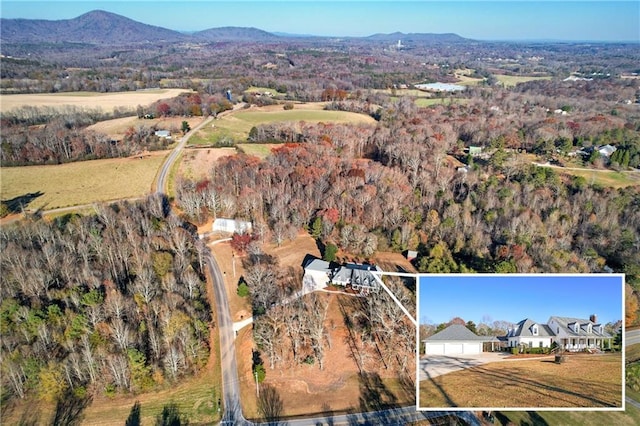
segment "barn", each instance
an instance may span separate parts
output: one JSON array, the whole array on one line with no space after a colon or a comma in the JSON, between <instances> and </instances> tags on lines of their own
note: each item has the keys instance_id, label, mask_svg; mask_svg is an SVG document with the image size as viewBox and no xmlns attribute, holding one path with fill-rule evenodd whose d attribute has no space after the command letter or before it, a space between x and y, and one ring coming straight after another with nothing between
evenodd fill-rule
<instances>
[{"instance_id":1,"label":"barn","mask_svg":"<svg viewBox=\"0 0 640 426\"><path fill-rule=\"evenodd\" d=\"M463 325L457 324L453 324L423 341L425 345L425 355L467 355L478 354L483 351L483 345L484 337L478 336Z\"/></svg>"}]
</instances>

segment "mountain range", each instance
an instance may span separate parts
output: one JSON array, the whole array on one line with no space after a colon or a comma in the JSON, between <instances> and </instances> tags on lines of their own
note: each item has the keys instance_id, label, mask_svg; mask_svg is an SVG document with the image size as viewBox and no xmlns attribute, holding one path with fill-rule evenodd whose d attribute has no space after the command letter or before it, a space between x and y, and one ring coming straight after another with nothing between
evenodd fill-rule
<instances>
[{"instance_id":1,"label":"mountain range","mask_svg":"<svg viewBox=\"0 0 640 426\"><path fill-rule=\"evenodd\" d=\"M3 44L50 43L79 43L101 45L119 45L145 43L174 42L205 42L228 41L274 42L286 39L307 37L282 33L274 34L256 28L230 27L213 28L188 34L156 26L141 23L120 15L100 10L95 10L69 20L0 19L0 39ZM455 34L414 34L393 33L391 34L377 34L367 37L360 37L360 39L375 41L394 42L398 40L428 42L459 42L467 40Z\"/></svg>"}]
</instances>

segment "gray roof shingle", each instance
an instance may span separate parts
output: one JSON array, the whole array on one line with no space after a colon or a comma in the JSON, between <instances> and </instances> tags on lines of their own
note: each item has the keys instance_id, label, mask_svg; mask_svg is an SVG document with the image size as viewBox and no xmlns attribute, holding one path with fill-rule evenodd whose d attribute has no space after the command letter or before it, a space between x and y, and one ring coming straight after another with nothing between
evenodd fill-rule
<instances>
[{"instance_id":1,"label":"gray roof shingle","mask_svg":"<svg viewBox=\"0 0 640 426\"><path fill-rule=\"evenodd\" d=\"M479 336L474 333L463 325L459 324L452 324L443 330L427 338L426 341L476 341L480 340L482 341L490 339L490 337L483 336Z\"/></svg>"}]
</instances>

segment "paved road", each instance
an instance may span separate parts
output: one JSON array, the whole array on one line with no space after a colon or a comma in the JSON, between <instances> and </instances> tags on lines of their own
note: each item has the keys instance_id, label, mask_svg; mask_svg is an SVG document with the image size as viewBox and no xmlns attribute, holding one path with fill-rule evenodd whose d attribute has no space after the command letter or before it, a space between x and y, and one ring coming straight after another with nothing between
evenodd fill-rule
<instances>
[{"instance_id":1,"label":"paved road","mask_svg":"<svg viewBox=\"0 0 640 426\"><path fill-rule=\"evenodd\" d=\"M625 346L627 346L635 344L640 344L640 329L635 329L637 330L629 330L625 332Z\"/></svg>"},{"instance_id":2,"label":"paved road","mask_svg":"<svg viewBox=\"0 0 640 426\"><path fill-rule=\"evenodd\" d=\"M220 334L220 350L222 371L224 411L222 418L221 425L247 425L251 424L245 420L242 413L240 402L240 395L236 356L234 341L234 333L224 281L222 275L215 259L211 253L207 253L206 261L213 284L216 301L217 323Z\"/></svg>"},{"instance_id":3,"label":"paved road","mask_svg":"<svg viewBox=\"0 0 640 426\"><path fill-rule=\"evenodd\" d=\"M481 425L477 418L469 412L418 412L414 406L367 413L358 413L342 415L329 415L312 418L289 420L278 422L277 425L296 426L315 426L322 425L333 426L346 425L350 426L361 425L390 425L403 425L421 420L446 416L455 416L465 420L470 426L479 426ZM267 425L270 423L261 423L257 425Z\"/></svg>"},{"instance_id":4,"label":"paved road","mask_svg":"<svg viewBox=\"0 0 640 426\"><path fill-rule=\"evenodd\" d=\"M192 135L213 120L213 116L206 119L193 129L183 136L178 144L169 155L161 167L157 178L156 189L155 193L162 193L167 194L166 190L167 178L170 170L182 150Z\"/></svg>"}]
</instances>

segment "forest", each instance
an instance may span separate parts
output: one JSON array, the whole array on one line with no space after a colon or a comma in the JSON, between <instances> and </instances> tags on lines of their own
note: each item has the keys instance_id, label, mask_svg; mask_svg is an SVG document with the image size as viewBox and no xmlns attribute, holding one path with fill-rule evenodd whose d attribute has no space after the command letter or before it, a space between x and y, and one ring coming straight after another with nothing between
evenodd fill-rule
<instances>
[{"instance_id":1,"label":"forest","mask_svg":"<svg viewBox=\"0 0 640 426\"><path fill-rule=\"evenodd\" d=\"M152 195L146 201L96 206L94 215L84 216L72 214L61 217L50 223L41 220L29 221L18 226L0 229L0 247L1 285L0 322L3 389L3 406L13 397L54 402L71 394L81 398L122 393L140 393L175 383L183 377L196 373L208 362L210 330L213 324L205 287L204 263L205 249L190 226L170 211L166 198Z\"/></svg>"},{"instance_id":2,"label":"forest","mask_svg":"<svg viewBox=\"0 0 640 426\"><path fill-rule=\"evenodd\" d=\"M82 90L102 92L160 87L190 88L195 92L130 111L109 112L28 108L2 115L0 145L1 166L51 164L130 155L146 150L170 148L155 135L153 126L130 127L121 141L85 129L96 121L125 116L214 116L242 100L248 104L327 101L326 108L369 114L377 120L373 125L282 123L254 126L247 142L277 144L265 159L240 153L220 159L202 180L177 176L174 199L154 195L143 202L96 206L95 213L84 216L73 214L50 221L28 219L17 225L0 227L0 322L3 389L13 398L33 398L54 402L71 392L81 396L144 392L172 384L201 370L210 357L209 337L214 325L205 289L204 258L208 250L195 235L192 223L200 224L214 216L252 220L254 232L243 247L245 280L255 316L254 337L268 370L306 363L323 370L325 353L332 348L325 298L313 294L284 303L300 286L299 278L261 250L265 242L280 246L306 229L316 240L326 260L370 261L377 252L417 250L416 269L426 273L491 272L509 273L554 272L560 273L625 272L627 285L627 325L639 325L637 295L640 290L640 187L611 188L533 162L572 163L590 169L627 171L640 168L640 116L637 80L618 77L638 71L640 52L634 44L613 53L604 46L486 43L412 46L397 52L382 42L323 42L207 43L197 47L176 45L147 49L75 46L40 50L36 60L3 59L1 93L51 93ZM374 297L345 300L341 306L349 333L348 343L361 374L381 365L407 380L414 371L415 333L396 305L383 292ZM481 81L460 93L424 95L432 104L426 106L399 88L423 82L456 82L456 70L465 70ZM413 290L400 280L389 280L388 284L407 306L415 306ZM275 100L258 99L245 91L254 86L271 88L282 94ZM550 77L509 87L497 79L504 75ZM617 148L610 158L599 156L594 148L610 143ZM603 75L588 81L563 81L568 75ZM13 46L11 52L16 58L28 51L27 46ZM470 147L480 148L482 155L472 155Z\"/></svg>"}]
</instances>

